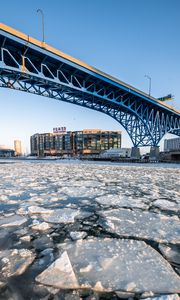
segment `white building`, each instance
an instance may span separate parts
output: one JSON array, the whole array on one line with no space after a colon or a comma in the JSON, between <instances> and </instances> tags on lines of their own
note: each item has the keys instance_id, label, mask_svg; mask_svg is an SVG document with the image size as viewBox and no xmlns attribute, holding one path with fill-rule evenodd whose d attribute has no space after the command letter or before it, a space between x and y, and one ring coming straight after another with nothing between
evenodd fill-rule
<instances>
[{"instance_id":1,"label":"white building","mask_svg":"<svg viewBox=\"0 0 180 300\"><path fill-rule=\"evenodd\" d=\"M167 151L165 152L169 151L180 150L180 137L176 137L178 138L169 139L165 139L164 142L164 151Z\"/></svg>"},{"instance_id":2,"label":"white building","mask_svg":"<svg viewBox=\"0 0 180 300\"><path fill-rule=\"evenodd\" d=\"M15 153L15 151L14 150L9 148L9 147L4 145L0 145L0 157L4 157L5 158L9 157L13 157Z\"/></svg>"},{"instance_id":3,"label":"white building","mask_svg":"<svg viewBox=\"0 0 180 300\"><path fill-rule=\"evenodd\" d=\"M131 148L112 148L108 150L107 150L100 154L100 157L103 158L111 159L112 158L130 158L131 156Z\"/></svg>"}]
</instances>

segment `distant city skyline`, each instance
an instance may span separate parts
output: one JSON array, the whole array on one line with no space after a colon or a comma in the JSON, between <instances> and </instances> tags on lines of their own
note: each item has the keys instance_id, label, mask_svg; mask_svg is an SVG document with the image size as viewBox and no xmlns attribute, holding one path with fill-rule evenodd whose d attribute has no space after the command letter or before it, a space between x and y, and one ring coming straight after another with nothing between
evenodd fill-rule
<instances>
[{"instance_id":1,"label":"distant city skyline","mask_svg":"<svg viewBox=\"0 0 180 300\"><path fill-rule=\"evenodd\" d=\"M49 2L41 0L22 3L21 0L17 0L10 5L6 2L1 4L0 21L37 39L42 40L42 23L41 16L37 12L38 7L43 10L45 18L45 42L107 73L112 75L129 84L149 94L149 80L147 76L151 77L151 95L158 98L171 93L175 96L174 100L166 103L180 109L180 91L179 87L180 73L180 40L179 36L180 20L179 14L180 8L180 1L158 0L145 1L141 0L134 1L130 0L125 1L119 0L89 0L85 1L81 0L65 0ZM65 127L69 130L75 130L99 128L105 130L122 130L122 147L128 147L132 146L130 139L121 125L107 115L84 108L43 97L0 88L0 100L1 108L0 117L1 123L0 144L13 148L14 140L22 140L23 153L30 152L30 136L36 133L53 132L53 127Z\"/></svg>"}]
</instances>

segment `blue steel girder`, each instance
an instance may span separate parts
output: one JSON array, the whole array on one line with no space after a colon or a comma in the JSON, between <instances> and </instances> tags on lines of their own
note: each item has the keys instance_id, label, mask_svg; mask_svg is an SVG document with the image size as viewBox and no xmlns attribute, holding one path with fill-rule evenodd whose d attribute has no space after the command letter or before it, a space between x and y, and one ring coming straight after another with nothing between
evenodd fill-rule
<instances>
[{"instance_id":1,"label":"blue steel girder","mask_svg":"<svg viewBox=\"0 0 180 300\"><path fill-rule=\"evenodd\" d=\"M132 141L134 146L157 146L164 134L168 132L179 132L180 126L180 114L160 104L152 99L147 95L140 93L122 84L122 85L63 58L30 43L28 44L16 37L0 31L0 86L27 92L55 99L89 108L107 114L119 122L127 131Z\"/></svg>"}]
</instances>

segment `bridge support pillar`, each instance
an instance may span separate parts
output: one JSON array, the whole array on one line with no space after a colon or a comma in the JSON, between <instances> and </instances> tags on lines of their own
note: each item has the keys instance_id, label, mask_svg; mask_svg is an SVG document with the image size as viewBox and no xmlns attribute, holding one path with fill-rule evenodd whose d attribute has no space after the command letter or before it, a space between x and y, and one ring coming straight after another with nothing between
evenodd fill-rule
<instances>
[{"instance_id":1,"label":"bridge support pillar","mask_svg":"<svg viewBox=\"0 0 180 300\"><path fill-rule=\"evenodd\" d=\"M140 149L137 147L132 147L131 150L131 159L140 159Z\"/></svg>"},{"instance_id":2,"label":"bridge support pillar","mask_svg":"<svg viewBox=\"0 0 180 300\"><path fill-rule=\"evenodd\" d=\"M159 146L153 146L155 147L151 147L150 150L150 155L149 160L152 161L159 161Z\"/></svg>"}]
</instances>

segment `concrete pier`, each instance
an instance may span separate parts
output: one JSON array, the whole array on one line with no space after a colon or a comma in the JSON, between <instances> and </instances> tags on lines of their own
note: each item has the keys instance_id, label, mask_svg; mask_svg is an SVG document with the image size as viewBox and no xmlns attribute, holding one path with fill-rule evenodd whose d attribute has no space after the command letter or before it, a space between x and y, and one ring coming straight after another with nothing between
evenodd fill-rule
<instances>
[{"instance_id":1,"label":"concrete pier","mask_svg":"<svg viewBox=\"0 0 180 300\"><path fill-rule=\"evenodd\" d=\"M132 147L131 152L131 158L134 159L140 159L140 149L137 147Z\"/></svg>"},{"instance_id":2,"label":"concrete pier","mask_svg":"<svg viewBox=\"0 0 180 300\"><path fill-rule=\"evenodd\" d=\"M151 147L150 152L150 156L149 160L152 161L159 161L159 146L153 146L155 147Z\"/></svg>"}]
</instances>

